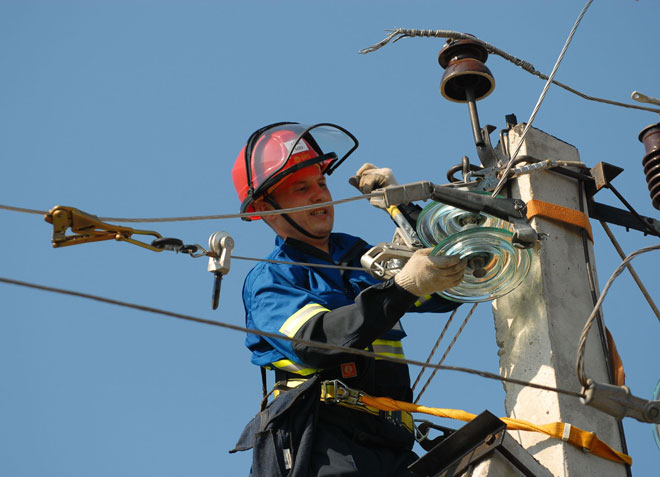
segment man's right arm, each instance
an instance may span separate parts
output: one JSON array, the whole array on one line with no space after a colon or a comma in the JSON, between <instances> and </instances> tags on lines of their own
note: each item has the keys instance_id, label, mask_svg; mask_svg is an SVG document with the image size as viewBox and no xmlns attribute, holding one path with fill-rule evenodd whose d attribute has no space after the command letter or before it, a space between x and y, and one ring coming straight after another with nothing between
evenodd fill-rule
<instances>
[{"instance_id":1,"label":"man's right arm","mask_svg":"<svg viewBox=\"0 0 660 477\"><path fill-rule=\"evenodd\" d=\"M462 280L464 264L454 257L429 257L430 248L416 252L396 278L369 287L359 294L353 303L330 310L326 306L325 297L320 296L301 285L304 281L288 275L280 275L276 268L268 268L269 274L261 273L257 281L260 285L250 289L246 298L246 306L248 310L248 326L267 331L278 332L288 337L359 349L363 349L395 325L420 296L453 286ZM309 368L325 368L346 361L346 352L315 347L310 345L269 338L262 338L290 361L305 365Z\"/></svg>"}]
</instances>

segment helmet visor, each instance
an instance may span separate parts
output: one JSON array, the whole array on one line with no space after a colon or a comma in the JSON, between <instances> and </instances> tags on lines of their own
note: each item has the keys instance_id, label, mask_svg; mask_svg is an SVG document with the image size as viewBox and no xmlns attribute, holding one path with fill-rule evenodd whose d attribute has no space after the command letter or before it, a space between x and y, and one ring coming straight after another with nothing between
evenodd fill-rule
<instances>
[{"instance_id":1,"label":"helmet visor","mask_svg":"<svg viewBox=\"0 0 660 477\"><path fill-rule=\"evenodd\" d=\"M277 125L262 132L250 140L246 149L246 168L249 174L249 185L253 192L252 197L258 197L264 193L291 173L314 164L319 164L322 172L329 174L358 147L358 143L354 136L339 126L327 123L323 123L310 126L290 123Z\"/></svg>"}]
</instances>

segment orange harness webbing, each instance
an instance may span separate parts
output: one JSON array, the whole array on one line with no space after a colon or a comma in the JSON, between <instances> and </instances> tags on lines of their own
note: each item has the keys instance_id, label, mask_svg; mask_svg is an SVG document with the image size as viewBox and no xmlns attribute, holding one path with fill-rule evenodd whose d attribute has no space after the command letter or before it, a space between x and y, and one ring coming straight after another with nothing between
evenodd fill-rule
<instances>
[{"instance_id":1,"label":"orange harness webbing","mask_svg":"<svg viewBox=\"0 0 660 477\"><path fill-rule=\"evenodd\" d=\"M526 215L528 220L531 220L533 217L538 216L557 221L573 225L583 229L586 231L591 241L593 242L593 235L591 226L587 214L574 209L561 206L556 204L535 199L533 199L527 202L527 210Z\"/></svg>"},{"instance_id":2,"label":"orange harness webbing","mask_svg":"<svg viewBox=\"0 0 660 477\"><path fill-rule=\"evenodd\" d=\"M597 437L595 433L585 431L575 426L560 422L538 425L522 420L510 418L500 418L507 426L507 430L518 430L538 432L560 439L597 456L620 463L632 464L632 458L627 455L612 448ZM386 411L400 410L410 412L420 412L444 418L450 418L465 421L471 421L477 415L460 410L433 408L383 397L374 397L362 394L361 401L366 405Z\"/></svg>"}]
</instances>

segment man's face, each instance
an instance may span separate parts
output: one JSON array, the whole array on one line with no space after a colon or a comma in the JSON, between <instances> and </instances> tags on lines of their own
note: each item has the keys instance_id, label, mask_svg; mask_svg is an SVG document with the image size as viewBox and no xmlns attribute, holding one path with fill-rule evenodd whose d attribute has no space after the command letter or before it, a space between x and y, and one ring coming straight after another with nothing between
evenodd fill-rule
<instances>
[{"instance_id":1,"label":"man's face","mask_svg":"<svg viewBox=\"0 0 660 477\"><path fill-rule=\"evenodd\" d=\"M320 171L319 166L310 166L293 174L276 187L271 193L272 198L284 209L319 203L328 202L332 200L330 192L326 184L326 178ZM319 239L313 239L302 234L292 226L281 216L271 216L267 220L279 235L284 238L291 237L321 248L326 249L329 236L332 230L334 222L334 209L331 205L319 208L286 214L308 233L323 238Z\"/></svg>"}]
</instances>

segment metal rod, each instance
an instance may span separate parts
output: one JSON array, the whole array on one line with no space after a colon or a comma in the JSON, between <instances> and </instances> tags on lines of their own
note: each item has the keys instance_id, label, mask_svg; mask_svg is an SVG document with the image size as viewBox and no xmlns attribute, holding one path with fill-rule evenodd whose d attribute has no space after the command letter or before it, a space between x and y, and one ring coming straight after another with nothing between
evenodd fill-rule
<instances>
[{"instance_id":1,"label":"metal rod","mask_svg":"<svg viewBox=\"0 0 660 477\"><path fill-rule=\"evenodd\" d=\"M481 134L481 131L478 114L476 106L475 98L473 89L468 87L465 91L466 98L469 111L470 118L474 139L476 146L479 147L484 146L483 138Z\"/></svg>"}]
</instances>

